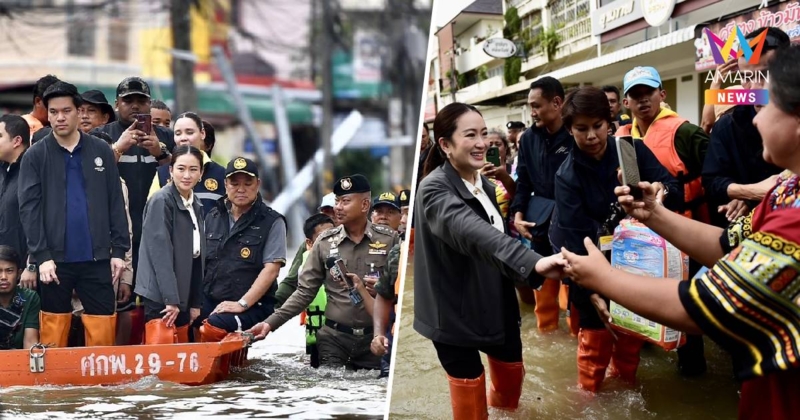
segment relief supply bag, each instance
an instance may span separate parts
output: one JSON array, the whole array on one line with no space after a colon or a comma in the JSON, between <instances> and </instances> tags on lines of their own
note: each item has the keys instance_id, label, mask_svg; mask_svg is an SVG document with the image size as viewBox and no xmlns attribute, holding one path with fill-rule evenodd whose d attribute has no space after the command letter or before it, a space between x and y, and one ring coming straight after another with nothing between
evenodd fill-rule
<instances>
[{"instance_id":1,"label":"relief supply bag","mask_svg":"<svg viewBox=\"0 0 800 420\"><path fill-rule=\"evenodd\" d=\"M641 223L632 219L626 219L621 221L614 233L611 252L611 265L616 268L633 274L657 278L688 279L689 257ZM636 336L670 351L676 349L686 342L685 334L642 317L611 300L609 310L612 317L612 328Z\"/></svg>"}]
</instances>

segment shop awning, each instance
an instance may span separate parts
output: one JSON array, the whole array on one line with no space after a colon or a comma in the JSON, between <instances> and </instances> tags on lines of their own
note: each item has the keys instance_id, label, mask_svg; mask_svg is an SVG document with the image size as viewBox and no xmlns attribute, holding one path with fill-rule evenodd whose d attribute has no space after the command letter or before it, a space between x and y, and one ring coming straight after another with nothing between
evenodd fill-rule
<instances>
[{"instance_id":1,"label":"shop awning","mask_svg":"<svg viewBox=\"0 0 800 420\"><path fill-rule=\"evenodd\" d=\"M541 75L537 79L543 77L550 76L560 80L576 75L604 67L646 54L663 49L689 41L693 41L696 37L697 24L687 27L653 39L646 41L594 58ZM532 79L506 87L499 91L471 99L467 102L471 104L479 103L500 97L528 90L531 82L537 80Z\"/></svg>"}]
</instances>

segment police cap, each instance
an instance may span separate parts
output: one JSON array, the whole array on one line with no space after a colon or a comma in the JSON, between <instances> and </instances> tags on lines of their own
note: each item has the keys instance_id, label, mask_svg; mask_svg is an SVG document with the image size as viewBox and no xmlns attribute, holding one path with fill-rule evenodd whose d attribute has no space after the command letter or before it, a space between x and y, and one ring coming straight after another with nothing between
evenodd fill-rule
<instances>
[{"instance_id":1,"label":"police cap","mask_svg":"<svg viewBox=\"0 0 800 420\"><path fill-rule=\"evenodd\" d=\"M237 173L243 173L251 176L257 178L259 178L257 165L251 160L243 157L237 157L229 162L226 169L225 177L227 178Z\"/></svg>"},{"instance_id":2,"label":"police cap","mask_svg":"<svg viewBox=\"0 0 800 420\"><path fill-rule=\"evenodd\" d=\"M387 205L400 211L400 209L396 195L392 192L384 192L374 199L373 204L373 208L377 208L379 206L383 205Z\"/></svg>"},{"instance_id":3,"label":"police cap","mask_svg":"<svg viewBox=\"0 0 800 420\"><path fill-rule=\"evenodd\" d=\"M398 196L398 204L402 209L402 207L406 207L410 205L410 198L411 190L405 189L406 190L401 190Z\"/></svg>"},{"instance_id":4,"label":"police cap","mask_svg":"<svg viewBox=\"0 0 800 420\"><path fill-rule=\"evenodd\" d=\"M333 191L336 196L342 196L350 194L371 192L371 190L369 182L367 178L360 174L356 174L343 177L336 182Z\"/></svg>"}]
</instances>

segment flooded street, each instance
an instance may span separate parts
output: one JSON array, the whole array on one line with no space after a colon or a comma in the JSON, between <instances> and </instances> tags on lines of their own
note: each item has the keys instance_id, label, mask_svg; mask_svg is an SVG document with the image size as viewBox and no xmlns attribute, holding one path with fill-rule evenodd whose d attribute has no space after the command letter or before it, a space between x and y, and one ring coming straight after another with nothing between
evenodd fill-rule
<instances>
[{"instance_id":1,"label":"flooded street","mask_svg":"<svg viewBox=\"0 0 800 420\"><path fill-rule=\"evenodd\" d=\"M512 414L490 409L490 418L526 419L531 418L568 419L665 419L688 420L736 418L738 399L738 387L733 380L730 358L713 343L706 339L706 355L709 365L708 373L698 378L684 378L677 373L677 354L666 352L654 346L646 347L642 352L642 360L638 372L639 383L632 389L615 380L607 380L598 396L593 398L577 388L576 339L567 334L562 312L561 329L556 333L541 334L537 331L533 307L522 305L523 320L522 335L526 373L520 409ZM391 418L404 419L429 418L434 419L451 418L448 382L431 343L413 330L413 265L408 265L408 275L404 290L401 327L392 389Z\"/></svg>"},{"instance_id":2,"label":"flooded street","mask_svg":"<svg viewBox=\"0 0 800 420\"><path fill-rule=\"evenodd\" d=\"M272 418L323 419L382 419L385 409L386 379L377 380L378 372L348 372L330 369L313 369L306 363L304 330L297 317L249 350L249 366L231 374L226 381L207 386L191 387L157 381L151 377L132 384L110 387L48 387L28 388L20 387L0 389L0 416L4 418L27 419L83 419L92 418L115 419L223 419ZM290 260L278 279L283 278L290 265Z\"/></svg>"}]
</instances>

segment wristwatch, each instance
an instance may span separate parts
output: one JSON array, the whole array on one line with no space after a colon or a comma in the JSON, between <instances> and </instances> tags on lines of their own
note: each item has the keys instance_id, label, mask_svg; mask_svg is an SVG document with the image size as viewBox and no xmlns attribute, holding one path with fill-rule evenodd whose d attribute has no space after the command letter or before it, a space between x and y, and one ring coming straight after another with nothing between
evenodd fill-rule
<instances>
[{"instance_id":1,"label":"wristwatch","mask_svg":"<svg viewBox=\"0 0 800 420\"><path fill-rule=\"evenodd\" d=\"M30 272L36 272L37 266L36 264L31 263L25 268Z\"/></svg>"},{"instance_id":2,"label":"wristwatch","mask_svg":"<svg viewBox=\"0 0 800 420\"><path fill-rule=\"evenodd\" d=\"M245 309L248 309L249 307L248 303L243 299L240 299L237 303Z\"/></svg>"},{"instance_id":3,"label":"wristwatch","mask_svg":"<svg viewBox=\"0 0 800 420\"><path fill-rule=\"evenodd\" d=\"M171 156L168 150L166 145L162 142L161 144L160 142L161 150L161 154L155 159L159 162Z\"/></svg>"}]
</instances>

